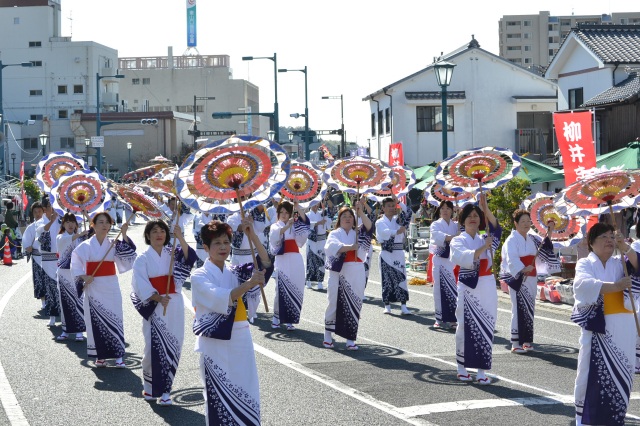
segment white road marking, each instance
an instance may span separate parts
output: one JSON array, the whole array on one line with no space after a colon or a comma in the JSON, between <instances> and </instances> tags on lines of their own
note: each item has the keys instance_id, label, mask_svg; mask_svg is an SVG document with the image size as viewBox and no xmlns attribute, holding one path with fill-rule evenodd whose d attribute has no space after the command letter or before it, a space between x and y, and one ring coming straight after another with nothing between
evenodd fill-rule
<instances>
[{"instance_id":1,"label":"white road marking","mask_svg":"<svg viewBox=\"0 0 640 426\"><path fill-rule=\"evenodd\" d=\"M20 406L8 380L1 362L0 363L0 400L5 411L9 421L12 426L28 426L29 424ZM0 317L1 317L4 309L11 298L26 281L30 279L32 273L28 273L12 286L0 300Z\"/></svg>"},{"instance_id":2,"label":"white road marking","mask_svg":"<svg viewBox=\"0 0 640 426\"><path fill-rule=\"evenodd\" d=\"M570 326L579 327L578 325L570 321L565 321L546 317L538 315L535 315L535 319L538 319ZM409 292L424 295L432 298L434 294L426 292L409 288ZM504 309L502 308L498 308L498 311L507 313L511 314L511 310ZM381 285L381 283L377 281L369 279L368 282L375 283Z\"/></svg>"},{"instance_id":3,"label":"white road marking","mask_svg":"<svg viewBox=\"0 0 640 426\"><path fill-rule=\"evenodd\" d=\"M368 394L354 388L352 388L332 378L300 364L276 353L254 342L254 350L259 353L287 367L340 392L348 396L358 400L370 406L393 416L410 424L420 426L436 426L431 423L400 412L398 408L392 405L379 400ZM193 313L195 313L188 296L184 291L182 292L185 306Z\"/></svg>"}]
</instances>

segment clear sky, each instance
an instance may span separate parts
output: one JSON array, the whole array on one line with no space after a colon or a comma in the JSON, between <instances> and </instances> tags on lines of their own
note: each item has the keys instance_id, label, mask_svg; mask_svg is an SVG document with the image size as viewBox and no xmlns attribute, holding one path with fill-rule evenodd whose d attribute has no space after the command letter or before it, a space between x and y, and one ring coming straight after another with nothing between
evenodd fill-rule
<instances>
[{"instance_id":1,"label":"clear sky","mask_svg":"<svg viewBox=\"0 0 640 426\"><path fill-rule=\"evenodd\" d=\"M530 14L547 11L556 16L640 11L638 0L588 0L524 2L509 0L431 2L415 0L326 0L322 1L262 0L227 1L197 0L197 48L201 55L229 54L234 78L246 79L260 87L260 109L272 112L274 94L273 62L269 60L242 61L241 56L270 56L277 52L278 68L301 69L308 66L309 127L319 130L339 129L340 125L340 100L321 100L322 96L344 96L344 121L348 139L365 146L370 133L368 102L361 101L367 95L428 66L440 52L450 52L468 43L473 33L483 49L498 55L498 21L503 15ZM187 48L186 23L186 0L62 0L62 36L72 35L74 41L94 41L118 50L119 56L166 56L168 46L173 46L174 55L181 55ZM304 73L296 72L277 75L281 126L304 126L304 119L289 118L290 113L304 113Z\"/></svg>"}]
</instances>

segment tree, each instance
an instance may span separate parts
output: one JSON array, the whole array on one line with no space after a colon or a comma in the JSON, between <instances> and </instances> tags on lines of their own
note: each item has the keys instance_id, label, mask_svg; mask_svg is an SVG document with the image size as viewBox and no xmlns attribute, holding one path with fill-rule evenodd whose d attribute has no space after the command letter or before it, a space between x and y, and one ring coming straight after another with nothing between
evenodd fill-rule
<instances>
[{"instance_id":1,"label":"tree","mask_svg":"<svg viewBox=\"0 0 640 426\"><path fill-rule=\"evenodd\" d=\"M42 196L42 194L37 184L33 178L29 178L31 179L25 179L24 182L24 188L27 195L31 200L36 201L40 200Z\"/></svg>"},{"instance_id":2,"label":"tree","mask_svg":"<svg viewBox=\"0 0 640 426\"><path fill-rule=\"evenodd\" d=\"M521 204L530 194L529 181L518 177L511 179L508 183L490 191L488 198L488 204L489 208L494 214L502 229L501 245L510 234L513 229L513 221L512 216L513 212L519 208ZM501 257L501 251L499 248L494 255L493 268L494 273L498 273L500 269Z\"/></svg>"}]
</instances>

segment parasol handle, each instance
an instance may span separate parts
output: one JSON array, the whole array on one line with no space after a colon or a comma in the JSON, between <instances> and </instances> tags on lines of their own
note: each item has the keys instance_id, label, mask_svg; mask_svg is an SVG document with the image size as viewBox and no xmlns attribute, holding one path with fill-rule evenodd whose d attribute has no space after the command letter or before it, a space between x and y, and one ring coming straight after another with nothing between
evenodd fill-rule
<instances>
[{"instance_id":1,"label":"parasol handle","mask_svg":"<svg viewBox=\"0 0 640 426\"><path fill-rule=\"evenodd\" d=\"M630 301L636 326L636 330L639 337L640 335L640 322L638 318L637 312L634 299L632 292L630 287L629 292L629 297ZM626 263L624 258L624 254L621 253L621 260L625 278L629 275L628 272ZM616 223L612 205L609 201L608 205L611 218L612 224Z\"/></svg>"},{"instance_id":2,"label":"parasol handle","mask_svg":"<svg viewBox=\"0 0 640 426\"><path fill-rule=\"evenodd\" d=\"M177 238L174 231L174 236L172 245L170 263L168 275L166 288L165 297L168 297L170 288L170 284L173 273L175 258L175 254L176 240ZM171 223L174 227L173 222L175 216L176 222L178 226L180 217L181 209L181 205L180 201L176 199L176 211L172 215ZM163 316L166 316L166 312L167 308L165 305L163 311Z\"/></svg>"},{"instance_id":3,"label":"parasol handle","mask_svg":"<svg viewBox=\"0 0 640 426\"><path fill-rule=\"evenodd\" d=\"M257 260L255 254L255 250L252 239L248 237L247 238L249 242L252 259L254 266L254 268L258 269L258 265ZM268 302L267 304L266 294L264 290L264 284L259 284L262 298L265 309L265 312L269 313ZM239 188L236 188L236 194L239 205L242 220L245 216L244 209L242 205L242 200L240 196Z\"/></svg>"},{"instance_id":4,"label":"parasol handle","mask_svg":"<svg viewBox=\"0 0 640 426\"><path fill-rule=\"evenodd\" d=\"M115 245L122 232L121 228L120 231L112 242L108 250L107 250L92 274L90 275L92 279L95 278L95 275L111 250ZM126 223L126 225L129 225L129 221L133 218L135 217L135 212L134 212ZM85 284L83 288L84 292L89 285L89 284Z\"/></svg>"}]
</instances>

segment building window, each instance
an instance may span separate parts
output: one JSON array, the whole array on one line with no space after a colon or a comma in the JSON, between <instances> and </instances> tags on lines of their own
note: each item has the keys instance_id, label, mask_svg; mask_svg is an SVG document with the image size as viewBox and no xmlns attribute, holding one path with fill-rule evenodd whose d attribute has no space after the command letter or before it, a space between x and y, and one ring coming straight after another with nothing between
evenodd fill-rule
<instances>
[{"instance_id":1,"label":"building window","mask_svg":"<svg viewBox=\"0 0 640 426\"><path fill-rule=\"evenodd\" d=\"M569 89L568 94L568 105L569 109L575 109L579 107L584 103L583 98L583 88L578 88L574 89Z\"/></svg>"},{"instance_id":2,"label":"building window","mask_svg":"<svg viewBox=\"0 0 640 426\"><path fill-rule=\"evenodd\" d=\"M524 33L523 36L524 39L530 39L532 38L532 34L530 33Z\"/></svg>"},{"instance_id":3,"label":"building window","mask_svg":"<svg viewBox=\"0 0 640 426\"><path fill-rule=\"evenodd\" d=\"M133 78L132 81L132 85L139 85L140 83L140 79L138 78Z\"/></svg>"},{"instance_id":4,"label":"building window","mask_svg":"<svg viewBox=\"0 0 640 426\"><path fill-rule=\"evenodd\" d=\"M521 50L521 46L507 46L507 50L510 51L519 51Z\"/></svg>"},{"instance_id":5,"label":"building window","mask_svg":"<svg viewBox=\"0 0 640 426\"><path fill-rule=\"evenodd\" d=\"M59 85L58 88L58 94L67 94L67 86L65 85Z\"/></svg>"},{"instance_id":6,"label":"building window","mask_svg":"<svg viewBox=\"0 0 640 426\"><path fill-rule=\"evenodd\" d=\"M23 149L27 150L28 149L39 149L38 138L24 138L23 143Z\"/></svg>"},{"instance_id":7,"label":"building window","mask_svg":"<svg viewBox=\"0 0 640 426\"><path fill-rule=\"evenodd\" d=\"M83 114L83 110L81 109L76 109L72 112L75 114Z\"/></svg>"},{"instance_id":8,"label":"building window","mask_svg":"<svg viewBox=\"0 0 640 426\"><path fill-rule=\"evenodd\" d=\"M43 93L42 90L38 89L34 90L30 90L29 92L29 96L42 96Z\"/></svg>"},{"instance_id":9,"label":"building window","mask_svg":"<svg viewBox=\"0 0 640 426\"><path fill-rule=\"evenodd\" d=\"M376 123L375 117L375 113L372 113L371 116L371 136L375 136L376 134L376 130L375 121Z\"/></svg>"},{"instance_id":10,"label":"building window","mask_svg":"<svg viewBox=\"0 0 640 426\"><path fill-rule=\"evenodd\" d=\"M43 119L43 115L41 114L31 114L30 116L30 120L41 120Z\"/></svg>"},{"instance_id":11,"label":"building window","mask_svg":"<svg viewBox=\"0 0 640 426\"><path fill-rule=\"evenodd\" d=\"M524 21L523 22L523 26L527 27L532 25L532 21L530 20L526 20Z\"/></svg>"},{"instance_id":12,"label":"building window","mask_svg":"<svg viewBox=\"0 0 640 426\"><path fill-rule=\"evenodd\" d=\"M525 45L524 47L524 51L532 51L532 46L530 45Z\"/></svg>"},{"instance_id":13,"label":"building window","mask_svg":"<svg viewBox=\"0 0 640 426\"><path fill-rule=\"evenodd\" d=\"M507 21L507 27L519 26L520 24L520 22L518 21Z\"/></svg>"},{"instance_id":14,"label":"building window","mask_svg":"<svg viewBox=\"0 0 640 426\"><path fill-rule=\"evenodd\" d=\"M442 106L418 106L416 110L417 128L417 132L435 132L442 131ZM454 131L454 110L453 106L447 106L447 131Z\"/></svg>"},{"instance_id":15,"label":"building window","mask_svg":"<svg viewBox=\"0 0 640 426\"><path fill-rule=\"evenodd\" d=\"M150 83L150 78L143 78L142 80L142 84L145 85L149 85Z\"/></svg>"},{"instance_id":16,"label":"building window","mask_svg":"<svg viewBox=\"0 0 640 426\"><path fill-rule=\"evenodd\" d=\"M32 67L42 67L42 61L29 61L32 63Z\"/></svg>"},{"instance_id":17,"label":"building window","mask_svg":"<svg viewBox=\"0 0 640 426\"><path fill-rule=\"evenodd\" d=\"M31 41L30 40L29 45L30 48L35 47L41 47L41 41Z\"/></svg>"},{"instance_id":18,"label":"building window","mask_svg":"<svg viewBox=\"0 0 640 426\"><path fill-rule=\"evenodd\" d=\"M377 130L379 135L383 134L383 111L379 110L381 111L378 111L378 121Z\"/></svg>"},{"instance_id":19,"label":"building window","mask_svg":"<svg viewBox=\"0 0 640 426\"><path fill-rule=\"evenodd\" d=\"M520 58L509 58L511 59L507 59L511 62L515 64L520 65L522 63L522 59Z\"/></svg>"},{"instance_id":20,"label":"building window","mask_svg":"<svg viewBox=\"0 0 640 426\"><path fill-rule=\"evenodd\" d=\"M20 18L18 17L14 17L13 21L14 23L14 25L19 25L20 23Z\"/></svg>"},{"instance_id":21,"label":"building window","mask_svg":"<svg viewBox=\"0 0 640 426\"><path fill-rule=\"evenodd\" d=\"M68 110L64 109L60 109L62 110L58 110L58 118L61 119L67 119L68 117Z\"/></svg>"},{"instance_id":22,"label":"building window","mask_svg":"<svg viewBox=\"0 0 640 426\"><path fill-rule=\"evenodd\" d=\"M519 39L521 38L521 34L517 33L519 34L507 34L507 39L517 39L515 38Z\"/></svg>"},{"instance_id":23,"label":"building window","mask_svg":"<svg viewBox=\"0 0 640 426\"><path fill-rule=\"evenodd\" d=\"M532 64L533 60L532 62L532 58L524 58L524 63L527 64Z\"/></svg>"},{"instance_id":24,"label":"building window","mask_svg":"<svg viewBox=\"0 0 640 426\"><path fill-rule=\"evenodd\" d=\"M553 49L549 49L549 51L548 52L550 57L554 56L555 52L555 50Z\"/></svg>"},{"instance_id":25,"label":"building window","mask_svg":"<svg viewBox=\"0 0 640 426\"><path fill-rule=\"evenodd\" d=\"M390 108L386 108L385 111L385 133L389 134L390 132L391 117L390 116Z\"/></svg>"},{"instance_id":26,"label":"building window","mask_svg":"<svg viewBox=\"0 0 640 426\"><path fill-rule=\"evenodd\" d=\"M60 140L60 147L61 149L68 148L75 148L75 139L72 137L61 137Z\"/></svg>"},{"instance_id":27,"label":"building window","mask_svg":"<svg viewBox=\"0 0 640 426\"><path fill-rule=\"evenodd\" d=\"M74 92L72 93L77 94L84 94L83 85L74 85L73 88Z\"/></svg>"}]
</instances>

